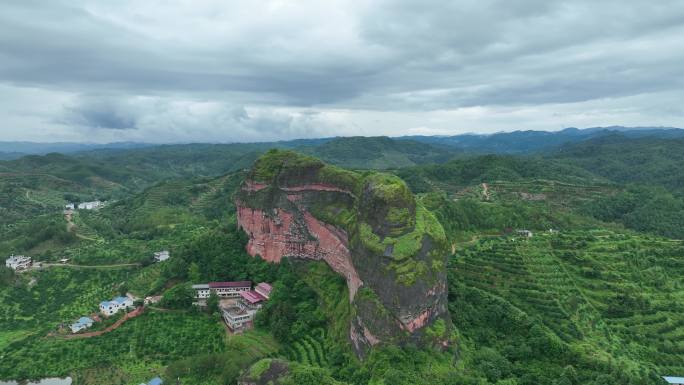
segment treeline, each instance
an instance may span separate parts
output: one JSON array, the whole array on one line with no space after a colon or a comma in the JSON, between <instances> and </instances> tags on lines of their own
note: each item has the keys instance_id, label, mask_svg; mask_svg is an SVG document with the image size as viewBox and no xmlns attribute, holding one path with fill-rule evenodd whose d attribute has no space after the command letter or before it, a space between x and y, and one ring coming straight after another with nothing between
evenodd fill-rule
<instances>
[{"instance_id":1,"label":"treeline","mask_svg":"<svg viewBox=\"0 0 684 385\"><path fill-rule=\"evenodd\" d=\"M455 159L440 165L425 165L397 170L396 173L409 184L414 193L433 191L433 185L446 185L456 188L463 188L484 182L505 181L517 181L529 179L546 179L571 182L588 182L601 180L590 173L566 162L560 162L539 157L503 155L486 155L459 159Z\"/></svg>"},{"instance_id":2,"label":"treeline","mask_svg":"<svg viewBox=\"0 0 684 385\"><path fill-rule=\"evenodd\" d=\"M634 185L614 195L603 197L589 203L582 208L582 212L606 222L618 222L627 227L638 231L652 233L678 239L684 239L684 196L676 196L661 187L650 187Z\"/></svg>"}]
</instances>

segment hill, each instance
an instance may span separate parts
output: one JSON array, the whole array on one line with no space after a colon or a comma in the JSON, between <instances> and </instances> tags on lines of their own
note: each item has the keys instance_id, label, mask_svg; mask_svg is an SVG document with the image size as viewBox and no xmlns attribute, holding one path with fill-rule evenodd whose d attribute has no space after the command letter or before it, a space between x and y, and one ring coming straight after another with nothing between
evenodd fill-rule
<instances>
[{"instance_id":1,"label":"hill","mask_svg":"<svg viewBox=\"0 0 684 385\"><path fill-rule=\"evenodd\" d=\"M654 137L634 138L621 134L612 134L572 145L567 145L549 154L548 158L557 160L575 165L595 174L605 177L620 183L636 183L662 186L677 191L684 191L684 180L679 176L684 167L684 138L662 138Z\"/></svg>"},{"instance_id":2,"label":"hill","mask_svg":"<svg viewBox=\"0 0 684 385\"><path fill-rule=\"evenodd\" d=\"M349 168L364 169L385 169L396 168L428 163L441 163L454 156L455 152L441 146L431 145L410 140L399 140L386 137L340 137L328 141L317 146L297 147L297 150L320 158L330 163Z\"/></svg>"},{"instance_id":3,"label":"hill","mask_svg":"<svg viewBox=\"0 0 684 385\"><path fill-rule=\"evenodd\" d=\"M567 144L577 143L587 140L616 134L620 134L630 138L652 137L663 138L684 138L684 129L665 127L629 127L613 126L611 127L598 127L582 129L574 128L567 128L560 131L521 131L505 132L486 135L472 134L467 134L452 136L406 136L398 138L416 141L431 144L436 144L453 147L463 151L474 153L517 154L524 154L551 151Z\"/></svg>"},{"instance_id":4,"label":"hill","mask_svg":"<svg viewBox=\"0 0 684 385\"><path fill-rule=\"evenodd\" d=\"M287 362L292 376L322 383L452 385L549 385L662 384L657 376L684 371L683 258L681 213L678 139L604 137L561 148L557 153L531 156L510 155L462 156L441 164L420 164L420 150L402 149L412 166L391 171L403 179L374 171L350 172L298 154L262 158L253 172L241 171L262 153L261 145L181 145L66 155L50 154L1 163L4 191L1 208L14 207L0 235L0 252L26 254L50 263L67 256L73 265L53 266L18 274L0 267L0 379L18 379L70 375L81 384L139 384L153 375L197 385L232 383L262 372L265 362ZM267 228L287 242L309 244L322 240L321 232L295 233L308 217L295 205L304 205L319 218L349 234L356 266L385 266L358 274L373 291L357 290L357 303L350 303L348 281L326 263L285 257L276 265L251 256L264 235L253 231L252 238L236 228L245 219L233 202L235 197L249 200L255 218L287 218L287 209L299 221L281 232L275 219ZM410 250L429 251L430 235L437 226L443 228L446 263L433 259L428 268L446 272L446 314L453 322L453 332L437 321L423 329L423 339L438 341L448 333L452 345L416 344L407 331L391 336L382 335L404 304L422 304L420 295L382 287L433 281ZM255 321L255 329L240 336L226 336L218 309L200 311L192 306L191 283L247 279L273 283L274 294ZM59 326L96 311L98 301L127 292L140 296L162 295L162 301L119 329L99 337L69 340L61 337ZM115 199L100 211L77 211L69 228L60 209L67 193L85 198L104 193ZM352 319L364 335L381 334L384 340L358 358L349 339ZM328 144L340 163L351 159L352 143L333 139L303 144L308 151ZM173 257L164 263L151 263L152 252L167 248ZM374 138L354 145L377 144L381 152L402 147ZM326 191L347 188L362 199L355 200L343 191ZM530 229L532 238L516 232ZM416 229L401 236L410 224Z\"/></svg>"}]
</instances>

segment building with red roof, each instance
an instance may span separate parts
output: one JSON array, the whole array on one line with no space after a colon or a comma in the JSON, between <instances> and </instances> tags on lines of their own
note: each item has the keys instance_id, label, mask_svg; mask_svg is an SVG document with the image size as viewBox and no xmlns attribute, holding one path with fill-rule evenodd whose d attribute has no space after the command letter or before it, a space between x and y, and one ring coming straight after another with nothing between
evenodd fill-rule
<instances>
[{"instance_id":1,"label":"building with red roof","mask_svg":"<svg viewBox=\"0 0 684 385\"><path fill-rule=\"evenodd\" d=\"M195 298L202 300L206 299L213 293L222 298L234 298L239 297L241 292L251 291L252 281L229 281L227 282L210 282L207 284L196 284L191 287L195 290Z\"/></svg>"},{"instance_id":2,"label":"building with red roof","mask_svg":"<svg viewBox=\"0 0 684 385\"><path fill-rule=\"evenodd\" d=\"M265 282L261 282L255 287L255 291L266 299L269 299L272 289L273 289L271 285Z\"/></svg>"}]
</instances>

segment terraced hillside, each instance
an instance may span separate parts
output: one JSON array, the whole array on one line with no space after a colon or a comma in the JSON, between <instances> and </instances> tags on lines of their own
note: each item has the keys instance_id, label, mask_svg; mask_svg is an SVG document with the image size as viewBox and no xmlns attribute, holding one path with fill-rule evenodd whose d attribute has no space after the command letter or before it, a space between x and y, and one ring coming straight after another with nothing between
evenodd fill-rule
<instances>
[{"instance_id":1,"label":"terraced hillside","mask_svg":"<svg viewBox=\"0 0 684 385\"><path fill-rule=\"evenodd\" d=\"M525 363L526 367L533 367L528 358L520 354L520 347L505 347L516 339L508 335L500 340L496 338L496 330L480 330L484 327L473 322L479 315L463 314L479 303L474 298L484 298L501 306L496 309L510 313L502 318L527 319L553 347L547 354L567 363L574 361L579 368L606 366L606 371L621 370L625 376L636 378L650 371L663 374L684 372L684 362L684 245L678 241L633 234L597 230L538 234L531 238L513 236L483 239L459 251L452 259L449 278L456 301L452 302L457 328L476 343L497 346L513 365ZM524 334L523 343L534 351L534 336ZM526 328L509 325L517 334ZM482 317L497 318L498 314L489 314ZM477 312L493 310L482 307ZM458 307L466 301L465 309ZM497 325L503 330L507 325ZM563 368L559 365L559 377Z\"/></svg>"},{"instance_id":2,"label":"terraced hillside","mask_svg":"<svg viewBox=\"0 0 684 385\"><path fill-rule=\"evenodd\" d=\"M323 328L316 328L309 334L286 347L284 351L287 359L309 365L322 367L326 367L329 365L327 357L326 332Z\"/></svg>"}]
</instances>

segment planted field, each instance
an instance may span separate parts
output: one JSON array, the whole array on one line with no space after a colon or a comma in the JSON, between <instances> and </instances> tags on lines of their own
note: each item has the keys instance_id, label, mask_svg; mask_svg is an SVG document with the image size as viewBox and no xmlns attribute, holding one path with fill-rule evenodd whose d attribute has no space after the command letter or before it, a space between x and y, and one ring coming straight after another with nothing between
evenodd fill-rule
<instances>
[{"instance_id":1,"label":"planted field","mask_svg":"<svg viewBox=\"0 0 684 385\"><path fill-rule=\"evenodd\" d=\"M290 360L306 364L322 367L328 366L326 342L326 335L325 330L321 328L313 329L310 334L296 341L290 345L284 348L285 355Z\"/></svg>"},{"instance_id":2,"label":"planted field","mask_svg":"<svg viewBox=\"0 0 684 385\"><path fill-rule=\"evenodd\" d=\"M607 353L624 361L630 369L652 365L663 373L676 373L684 371L684 249L681 243L659 238L615 233L608 231L579 231L571 233L541 234L529 239L502 238L483 240L466 247L454 257L449 279L500 297L529 316L538 320L563 342L580 350L589 350L598 357Z\"/></svg>"},{"instance_id":3,"label":"planted field","mask_svg":"<svg viewBox=\"0 0 684 385\"><path fill-rule=\"evenodd\" d=\"M0 367L0 378L31 378L56 375L66 375L75 370L82 370L102 365L114 367L126 366L136 362L146 367L193 355L222 352L225 348L223 328L214 319L202 314L148 312L123 324L120 328L98 337L69 340L53 338L29 337L22 346L4 350L2 363ZM42 365L33 365L38 361Z\"/></svg>"}]
</instances>

